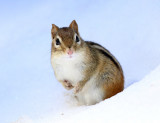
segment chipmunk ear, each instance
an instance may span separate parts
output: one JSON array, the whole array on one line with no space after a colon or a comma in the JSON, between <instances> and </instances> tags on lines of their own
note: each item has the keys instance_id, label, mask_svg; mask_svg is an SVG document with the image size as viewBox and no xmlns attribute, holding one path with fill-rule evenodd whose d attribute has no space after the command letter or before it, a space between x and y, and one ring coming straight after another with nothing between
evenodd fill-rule
<instances>
[{"instance_id":1,"label":"chipmunk ear","mask_svg":"<svg viewBox=\"0 0 160 123\"><path fill-rule=\"evenodd\" d=\"M56 34L59 29L59 27L54 24L52 24L52 27L51 32L52 38L54 38Z\"/></svg>"},{"instance_id":2,"label":"chipmunk ear","mask_svg":"<svg viewBox=\"0 0 160 123\"><path fill-rule=\"evenodd\" d=\"M78 34L78 25L74 19L69 26L71 28Z\"/></svg>"}]
</instances>

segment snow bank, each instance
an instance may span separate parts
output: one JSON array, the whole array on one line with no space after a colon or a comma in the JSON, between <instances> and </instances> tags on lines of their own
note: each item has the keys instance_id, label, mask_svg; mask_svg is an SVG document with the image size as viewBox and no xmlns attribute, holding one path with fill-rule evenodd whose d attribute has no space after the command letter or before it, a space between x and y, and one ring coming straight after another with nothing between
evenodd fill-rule
<instances>
[{"instance_id":1,"label":"snow bank","mask_svg":"<svg viewBox=\"0 0 160 123\"><path fill-rule=\"evenodd\" d=\"M89 106L88 109L85 110L81 112L77 112L75 115L74 113L67 118L65 118L57 122L66 123L95 123L93 122L100 123L113 123L111 122L118 123L116 122L123 123L159 123L160 121L160 116L159 118L160 110L160 66L150 74L144 78L144 79L139 82L134 84L131 86L127 88L121 93L113 97L98 104L93 106Z\"/></svg>"},{"instance_id":2,"label":"snow bank","mask_svg":"<svg viewBox=\"0 0 160 123\"><path fill-rule=\"evenodd\" d=\"M159 123L160 121L160 116L159 118L160 110L160 66L159 66L142 80L134 84L127 88L122 92L116 95L111 98L101 102L98 104L90 106L75 106L60 113L60 112L54 115L51 114L45 117L38 119L32 120L29 118L22 118L15 122L13 123L118 123ZM70 100L71 104L74 100Z\"/></svg>"}]
</instances>

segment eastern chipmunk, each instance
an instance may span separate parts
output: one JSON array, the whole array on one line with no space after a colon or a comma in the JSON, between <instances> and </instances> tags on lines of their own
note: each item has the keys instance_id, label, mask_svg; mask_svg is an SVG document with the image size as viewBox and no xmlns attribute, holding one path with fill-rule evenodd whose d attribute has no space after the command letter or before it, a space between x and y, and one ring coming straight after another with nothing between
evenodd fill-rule
<instances>
[{"instance_id":1,"label":"eastern chipmunk","mask_svg":"<svg viewBox=\"0 0 160 123\"><path fill-rule=\"evenodd\" d=\"M66 27L60 28L53 24L52 25L51 34L52 38L51 59L51 63L54 70L55 75L58 81L68 90L74 88L74 92L75 96L80 104L89 105L95 104L120 92L124 89L124 79L123 72L121 66L114 56L106 49L100 45L96 43L88 41L84 41L80 36L79 32L78 31L78 26L75 20L73 20L69 26L70 27Z\"/></svg>"}]
</instances>

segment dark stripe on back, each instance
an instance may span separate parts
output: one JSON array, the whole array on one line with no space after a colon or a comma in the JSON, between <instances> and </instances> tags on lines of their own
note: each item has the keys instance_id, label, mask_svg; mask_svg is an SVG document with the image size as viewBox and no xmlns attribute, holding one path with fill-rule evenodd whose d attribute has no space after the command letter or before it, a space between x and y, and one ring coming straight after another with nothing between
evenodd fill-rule
<instances>
[{"instance_id":1,"label":"dark stripe on back","mask_svg":"<svg viewBox=\"0 0 160 123\"><path fill-rule=\"evenodd\" d=\"M104 47L97 43L89 41L85 41L91 45L96 45L101 47L105 49Z\"/></svg>"},{"instance_id":2,"label":"dark stripe on back","mask_svg":"<svg viewBox=\"0 0 160 123\"><path fill-rule=\"evenodd\" d=\"M119 65L117 63L113 58L112 56L111 56L106 52L100 49L97 50L101 52L100 53L104 54L103 55L107 57L115 64L118 69L119 69Z\"/></svg>"},{"instance_id":3,"label":"dark stripe on back","mask_svg":"<svg viewBox=\"0 0 160 123\"><path fill-rule=\"evenodd\" d=\"M88 42L87 40L87 44L88 43L91 45L96 45L103 48L104 50L96 48L99 52L108 58L115 64L118 69L120 69L120 68L118 64L111 55L104 51L105 50L109 52L109 51L99 44L92 42Z\"/></svg>"}]
</instances>

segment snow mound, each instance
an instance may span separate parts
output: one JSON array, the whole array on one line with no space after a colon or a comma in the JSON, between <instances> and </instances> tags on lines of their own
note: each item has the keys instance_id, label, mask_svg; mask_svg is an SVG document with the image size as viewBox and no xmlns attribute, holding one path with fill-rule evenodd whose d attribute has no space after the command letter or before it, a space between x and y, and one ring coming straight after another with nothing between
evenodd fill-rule
<instances>
[{"instance_id":1,"label":"snow mound","mask_svg":"<svg viewBox=\"0 0 160 123\"><path fill-rule=\"evenodd\" d=\"M111 98L101 102L98 104L90 106L85 106L75 107L67 110L62 113L57 113L57 115L52 115L32 121L26 122L29 123L81 123L118 123L116 122L123 123L143 123L156 123L160 122L160 116L159 118L160 110L160 66L159 66L142 80L134 84L127 88L122 92ZM18 123L26 123L25 119L23 122L15 122Z\"/></svg>"},{"instance_id":2,"label":"snow mound","mask_svg":"<svg viewBox=\"0 0 160 123\"><path fill-rule=\"evenodd\" d=\"M87 123L92 122L103 123L110 122L108 123L115 122L123 122L121 123L128 122L126 123L131 122L136 123L140 122L140 123L144 122L147 123L160 122L160 116L159 118L160 110L160 66L150 74L144 78L144 79L139 82L134 84L126 89L121 93L117 94L117 95L98 104L93 106L89 106L88 109L85 110L79 113L78 112L74 115L73 113L69 118L65 118L58 122L65 123Z\"/></svg>"}]
</instances>

